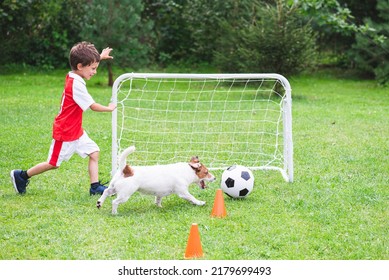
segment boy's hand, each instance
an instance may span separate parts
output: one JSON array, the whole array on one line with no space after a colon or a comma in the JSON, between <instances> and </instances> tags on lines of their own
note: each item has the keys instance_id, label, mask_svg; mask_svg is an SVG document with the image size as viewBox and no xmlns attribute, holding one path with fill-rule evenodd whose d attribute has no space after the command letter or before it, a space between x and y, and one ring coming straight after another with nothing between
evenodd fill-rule
<instances>
[{"instance_id":1,"label":"boy's hand","mask_svg":"<svg viewBox=\"0 0 389 280\"><path fill-rule=\"evenodd\" d=\"M102 60L109 59L113 59L113 58L111 55L110 57L110 53L112 50L113 49L108 47L104 49L103 50L100 55L100 59Z\"/></svg>"},{"instance_id":2,"label":"boy's hand","mask_svg":"<svg viewBox=\"0 0 389 280\"><path fill-rule=\"evenodd\" d=\"M114 111L115 110L117 106L113 103L109 103L108 108L112 111Z\"/></svg>"}]
</instances>

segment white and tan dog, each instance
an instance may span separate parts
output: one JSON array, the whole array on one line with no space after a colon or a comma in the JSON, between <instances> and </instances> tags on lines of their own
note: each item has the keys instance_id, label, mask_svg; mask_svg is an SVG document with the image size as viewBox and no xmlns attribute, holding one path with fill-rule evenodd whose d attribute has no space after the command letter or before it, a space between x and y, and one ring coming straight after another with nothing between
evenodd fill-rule
<instances>
[{"instance_id":1,"label":"white and tan dog","mask_svg":"<svg viewBox=\"0 0 389 280\"><path fill-rule=\"evenodd\" d=\"M130 198L132 194L138 191L145 194L154 195L156 205L162 207L161 202L163 197L167 196L174 193L180 197L196 205L205 205L204 201L197 200L194 196L189 193L188 189L190 184L197 183L201 188L205 188L205 181L213 182L216 178L210 173L206 167L199 162L198 157L193 157L189 163L182 162L173 164L148 166L135 166L131 167L125 163L128 155L135 151L135 147L131 146L122 152L120 158L119 167L112 179L109 185L97 202L97 207L100 208L107 197L112 195L117 194L117 198L112 201L112 214L117 214L118 205L125 202Z\"/></svg>"}]
</instances>

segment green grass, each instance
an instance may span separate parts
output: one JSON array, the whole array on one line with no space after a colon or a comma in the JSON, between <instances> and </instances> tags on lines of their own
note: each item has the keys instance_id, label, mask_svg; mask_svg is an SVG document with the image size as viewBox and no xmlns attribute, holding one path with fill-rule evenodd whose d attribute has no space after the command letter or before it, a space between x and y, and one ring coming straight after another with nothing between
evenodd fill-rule
<instances>
[{"instance_id":1,"label":"green grass","mask_svg":"<svg viewBox=\"0 0 389 280\"><path fill-rule=\"evenodd\" d=\"M225 219L210 218L215 193L220 181L213 183L204 191L193 185L190 192L208 203L202 207L196 207L175 196L165 198L162 210L153 204L153 197L136 194L125 204L121 205L117 217L110 214L110 198L100 211L95 208L97 197L89 197L88 189L87 161L75 156L58 169L33 178L24 196L16 195L10 182L9 171L15 168L27 168L46 159L51 139L52 121L58 110L66 71L49 74L34 74L30 72L0 76L1 115L0 198L0 259L81 259L137 259L144 260L167 259L183 259L191 223L198 223L206 260L231 259L237 260L252 259L321 260L325 259L368 260L389 259L389 182L388 177L389 157L389 89L377 87L374 82L346 79L323 73L292 78L294 158L295 168L295 183L287 184L278 172L255 171L256 183L253 191L246 200L225 199L228 215ZM102 150L100 158L100 178L108 181L110 166L110 114L87 111L84 118L84 126ZM103 85L106 76L100 73L88 83L88 88L98 103L107 104L111 94L110 89ZM216 171L216 177L221 178L221 171Z\"/></svg>"}]
</instances>

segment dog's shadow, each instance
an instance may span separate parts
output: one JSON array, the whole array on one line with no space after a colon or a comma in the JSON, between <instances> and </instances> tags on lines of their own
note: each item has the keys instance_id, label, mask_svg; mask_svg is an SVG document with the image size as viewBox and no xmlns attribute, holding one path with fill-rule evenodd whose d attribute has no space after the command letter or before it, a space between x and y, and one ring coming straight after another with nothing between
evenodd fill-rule
<instances>
[{"instance_id":1,"label":"dog's shadow","mask_svg":"<svg viewBox=\"0 0 389 280\"><path fill-rule=\"evenodd\" d=\"M159 214L166 215L180 213L186 213L194 211L199 211L195 209L200 209L207 208L207 204L203 206L194 205L184 200L176 195L171 195L163 198L162 207L159 207L155 204L153 196L145 195L137 192L133 194L129 200L125 203L121 204L118 209L118 214L113 215L111 212L112 202L115 198L115 196L109 198L105 201L104 206L99 210L105 212L109 216L116 216L120 217L127 216L127 217L134 216L148 215Z\"/></svg>"}]
</instances>

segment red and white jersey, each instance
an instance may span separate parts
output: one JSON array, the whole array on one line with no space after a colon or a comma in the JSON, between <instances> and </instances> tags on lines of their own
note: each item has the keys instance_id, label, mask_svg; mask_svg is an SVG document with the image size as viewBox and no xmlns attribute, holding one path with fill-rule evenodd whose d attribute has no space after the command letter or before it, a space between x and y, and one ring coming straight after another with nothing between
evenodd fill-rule
<instances>
[{"instance_id":1,"label":"red and white jersey","mask_svg":"<svg viewBox=\"0 0 389 280\"><path fill-rule=\"evenodd\" d=\"M60 141L73 141L79 139L83 133L82 122L83 112L85 111L95 102L91 95L88 93L84 79L80 76L70 71L66 77L64 90L63 92L60 110L54 121L53 128L53 139Z\"/></svg>"}]
</instances>

